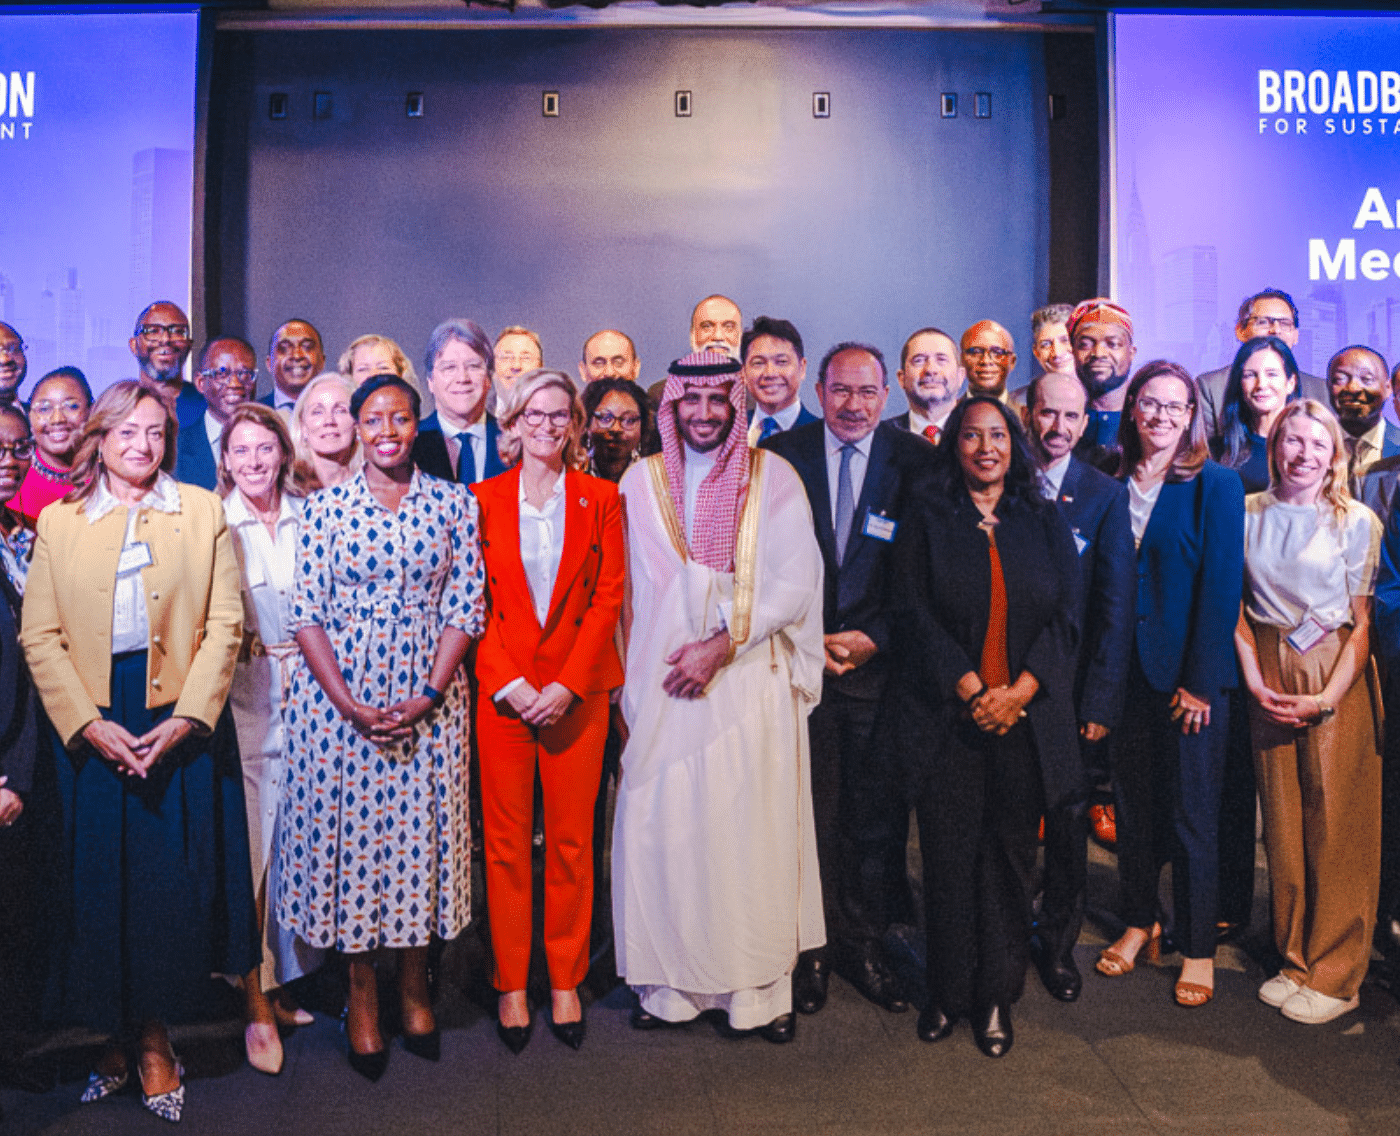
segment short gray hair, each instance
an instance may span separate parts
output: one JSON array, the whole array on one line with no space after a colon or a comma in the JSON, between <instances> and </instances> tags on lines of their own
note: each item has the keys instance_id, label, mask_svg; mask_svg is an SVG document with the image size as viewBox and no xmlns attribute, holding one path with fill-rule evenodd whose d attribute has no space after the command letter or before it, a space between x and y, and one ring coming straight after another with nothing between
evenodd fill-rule
<instances>
[{"instance_id":1,"label":"short gray hair","mask_svg":"<svg viewBox=\"0 0 1400 1136\"><path fill-rule=\"evenodd\" d=\"M472 320L464 318L453 318L444 321L437 326L430 335L425 353L425 375L431 374L437 358L450 342L462 342L482 358L489 374L494 370L494 352L491 340L480 326Z\"/></svg>"},{"instance_id":2,"label":"short gray hair","mask_svg":"<svg viewBox=\"0 0 1400 1136\"><path fill-rule=\"evenodd\" d=\"M1040 330L1045 324L1052 323L1067 324L1068 320L1074 309L1072 305L1066 304L1051 304L1035 310L1031 316L1032 340L1032 347L1039 334Z\"/></svg>"}]
</instances>

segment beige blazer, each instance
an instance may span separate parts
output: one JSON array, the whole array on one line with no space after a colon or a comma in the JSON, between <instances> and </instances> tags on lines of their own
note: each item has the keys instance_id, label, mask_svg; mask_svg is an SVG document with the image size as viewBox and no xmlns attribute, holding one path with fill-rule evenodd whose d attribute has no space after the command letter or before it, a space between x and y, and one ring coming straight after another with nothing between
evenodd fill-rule
<instances>
[{"instance_id":1,"label":"beige blazer","mask_svg":"<svg viewBox=\"0 0 1400 1136\"><path fill-rule=\"evenodd\" d=\"M180 512L144 511L136 534L151 547L153 563L141 570L149 623L147 707L156 708L175 702L174 715L190 718L212 730L227 699L241 638L242 616L238 563L219 497L196 486L179 484ZM111 633L116 572L127 521L127 509L119 507L90 525L79 504L57 502L43 510L25 591L21 644L46 711L65 744L71 745L84 726L100 717L99 707L110 707Z\"/></svg>"}]
</instances>

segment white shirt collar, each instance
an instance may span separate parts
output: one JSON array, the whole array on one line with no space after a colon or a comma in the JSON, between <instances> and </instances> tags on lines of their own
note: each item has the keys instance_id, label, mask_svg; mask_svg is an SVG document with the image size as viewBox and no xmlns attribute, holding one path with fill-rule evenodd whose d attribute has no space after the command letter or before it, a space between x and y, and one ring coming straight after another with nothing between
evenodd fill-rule
<instances>
[{"instance_id":1,"label":"white shirt collar","mask_svg":"<svg viewBox=\"0 0 1400 1136\"><path fill-rule=\"evenodd\" d=\"M773 418L782 430L786 431L792 428L801 412L802 408L801 400L797 397L789 406L770 414L760 408L755 416L760 425L765 418Z\"/></svg>"},{"instance_id":2,"label":"white shirt collar","mask_svg":"<svg viewBox=\"0 0 1400 1136\"><path fill-rule=\"evenodd\" d=\"M1056 500L1060 493L1072 454L1067 454L1041 470L1040 475L1043 486L1049 491L1044 495L1051 500Z\"/></svg>"},{"instance_id":3,"label":"white shirt collar","mask_svg":"<svg viewBox=\"0 0 1400 1136\"><path fill-rule=\"evenodd\" d=\"M227 523L232 527L238 527L246 524L257 523L257 519L247 505L240 491L235 487L224 500L224 510ZM284 493L281 497L281 504L276 527L297 519L300 514L300 502Z\"/></svg>"},{"instance_id":4,"label":"white shirt collar","mask_svg":"<svg viewBox=\"0 0 1400 1136\"><path fill-rule=\"evenodd\" d=\"M136 505L136 509L149 508L166 513L179 513L181 508L178 485L170 475L163 471L159 471L154 485ZM121 504L108 488L105 474L98 479L96 488L83 507L83 512L89 524L95 523Z\"/></svg>"},{"instance_id":5,"label":"white shirt collar","mask_svg":"<svg viewBox=\"0 0 1400 1136\"><path fill-rule=\"evenodd\" d=\"M214 417L210 411L206 410L202 417L204 427L211 449L214 453L216 466L218 463L219 444L223 429L223 424Z\"/></svg>"},{"instance_id":6,"label":"white shirt collar","mask_svg":"<svg viewBox=\"0 0 1400 1136\"><path fill-rule=\"evenodd\" d=\"M535 511L539 515L549 515L557 504L564 494L565 470L561 469L557 478L551 490L542 507ZM534 508L527 500L523 472L518 481L518 501L521 506Z\"/></svg>"},{"instance_id":7,"label":"white shirt collar","mask_svg":"<svg viewBox=\"0 0 1400 1136\"><path fill-rule=\"evenodd\" d=\"M845 444L833 434L829 426L823 425L827 455L837 455ZM873 440L874 430L872 430L861 439L853 444L856 451L863 457L868 460Z\"/></svg>"}]
</instances>

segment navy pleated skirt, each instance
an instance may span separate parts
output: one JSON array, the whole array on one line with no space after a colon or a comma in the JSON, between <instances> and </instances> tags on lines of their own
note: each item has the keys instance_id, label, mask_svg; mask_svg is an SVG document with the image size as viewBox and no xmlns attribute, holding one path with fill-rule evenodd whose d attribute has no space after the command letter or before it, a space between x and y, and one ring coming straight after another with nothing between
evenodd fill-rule
<instances>
[{"instance_id":1,"label":"navy pleated skirt","mask_svg":"<svg viewBox=\"0 0 1400 1136\"><path fill-rule=\"evenodd\" d=\"M233 721L226 706L212 736L193 735L159 761L145 780L122 775L85 743L70 752L50 729L61 818L56 887L51 897L55 938L46 1009L53 1024L78 1024L112 1035L151 1019L180 1024L205 1017L218 1008L211 974L246 974L259 961L241 770ZM139 737L173 712L173 706L146 709L147 653L131 652L113 657L111 708L102 713Z\"/></svg>"}]
</instances>

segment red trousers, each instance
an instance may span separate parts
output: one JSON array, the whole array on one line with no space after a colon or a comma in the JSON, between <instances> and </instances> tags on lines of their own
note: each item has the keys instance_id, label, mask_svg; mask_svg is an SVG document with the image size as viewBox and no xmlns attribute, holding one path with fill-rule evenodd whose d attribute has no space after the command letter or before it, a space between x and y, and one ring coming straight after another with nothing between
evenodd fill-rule
<instances>
[{"instance_id":1,"label":"red trousers","mask_svg":"<svg viewBox=\"0 0 1400 1136\"><path fill-rule=\"evenodd\" d=\"M592 854L593 820L609 717L608 693L588 694L553 726L537 729L499 712L493 700L483 692L476 706L488 909L494 961L493 984L502 993L526 988L532 937L532 866L533 792L537 765L541 782L544 825L544 906L543 939L551 988L565 990L578 986L587 974L593 888Z\"/></svg>"}]
</instances>

